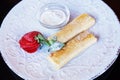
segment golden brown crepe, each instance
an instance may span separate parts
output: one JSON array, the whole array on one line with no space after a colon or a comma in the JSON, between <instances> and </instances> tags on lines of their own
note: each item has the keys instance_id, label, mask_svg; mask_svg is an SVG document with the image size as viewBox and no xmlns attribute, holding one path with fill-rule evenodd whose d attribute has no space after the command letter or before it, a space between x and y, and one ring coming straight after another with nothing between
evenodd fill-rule
<instances>
[{"instance_id":1,"label":"golden brown crepe","mask_svg":"<svg viewBox=\"0 0 120 80\"><path fill-rule=\"evenodd\" d=\"M64 43L66 42L81 32L86 30L95 24L95 19L89 15L87 14L83 14L81 15L76 18L71 22L68 24L61 30L49 37L48 36L48 40L52 39L55 35L57 37L57 41Z\"/></svg>"},{"instance_id":2,"label":"golden brown crepe","mask_svg":"<svg viewBox=\"0 0 120 80\"><path fill-rule=\"evenodd\" d=\"M81 33L80 33L72 39L68 41L64 47L62 49L52 53L48 56L48 59L55 65L56 69L59 69L63 66L73 58L75 57L80 53L93 44L97 41L97 38L92 34L86 31L85 31Z\"/></svg>"}]
</instances>

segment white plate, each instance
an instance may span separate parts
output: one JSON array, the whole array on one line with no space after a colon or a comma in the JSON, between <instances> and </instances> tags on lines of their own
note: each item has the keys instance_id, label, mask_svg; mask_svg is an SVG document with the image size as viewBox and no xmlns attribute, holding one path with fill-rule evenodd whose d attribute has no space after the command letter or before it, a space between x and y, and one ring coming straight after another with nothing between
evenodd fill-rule
<instances>
[{"instance_id":1,"label":"white plate","mask_svg":"<svg viewBox=\"0 0 120 80\"><path fill-rule=\"evenodd\" d=\"M118 50L120 46L120 36L119 38L120 32L120 25L118 20L116 16L113 12L103 1L99 0L49 0L23 0L12 9L6 17L3 22L0 31L0 50L5 61L8 65L14 72L20 76L25 79L32 80L87 80L96 78L98 76L107 70L112 64L116 59L118 55ZM56 30L50 30L43 27L39 24L38 18L37 14L39 13L40 7L49 2L56 2L67 5L70 9L71 15L71 20L77 16L83 13L87 13L94 17L96 20L96 24L89 30L93 33L97 36L98 36L98 42L94 45L87 49L78 56L72 60L62 68L61 69L56 71L52 65L46 58L47 54L44 49L38 51L34 54L28 54L25 52L19 47L18 40L27 32L35 30L39 31L43 33L43 35L48 36L56 32Z\"/></svg>"}]
</instances>

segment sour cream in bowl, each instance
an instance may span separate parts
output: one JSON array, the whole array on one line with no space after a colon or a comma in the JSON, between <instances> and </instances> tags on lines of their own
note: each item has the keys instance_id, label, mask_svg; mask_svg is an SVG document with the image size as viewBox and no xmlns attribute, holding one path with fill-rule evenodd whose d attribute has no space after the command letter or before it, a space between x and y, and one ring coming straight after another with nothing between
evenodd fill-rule
<instances>
[{"instance_id":1,"label":"sour cream in bowl","mask_svg":"<svg viewBox=\"0 0 120 80\"><path fill-rule=\"evenodd\" d=\"M70 16L70 12L67 6L55 3L49 3L45 5L41 8L39 20L41 24L42 25L47 28L52 29L61 28L65 25L66 25L69 20Z\"/></svg>"}]
</instances>

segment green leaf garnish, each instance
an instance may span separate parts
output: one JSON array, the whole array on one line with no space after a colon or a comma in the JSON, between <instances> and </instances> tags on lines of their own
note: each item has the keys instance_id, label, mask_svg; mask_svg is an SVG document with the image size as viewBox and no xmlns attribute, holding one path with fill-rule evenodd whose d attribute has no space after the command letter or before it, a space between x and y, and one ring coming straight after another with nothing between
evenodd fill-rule
<instances>
[{"instance_id":1,"label":"green leaf garnish","mask_svg":"<svg viewBox=\"0 0 120 80\"><path fill-rule=\"evenodd\" d=\"M52 39L47 41L49 42L50 46L51 45L55 43L56 41Z\"/></svg>"},{"instance_id":2,"label":"green leaf garnish","mask_svg":"<svg viewBox=\"0 0 120 80\"><path fill-rule=\"evenodd\" d=\"M50 45L47 39L45 39L41 34L37 34L39 35L35 36L35 40L37 40L37 42L43 44L41 45L45 45L50 46Z\"/></svg>"},{"instance_id":3,"label":"green leaf garnish","mask_svg":"<svg viewBox=\"0 0 120 80\"><path fill-rule=\"evenodd\" d=\"M58 41L57 42L57 37L55 36L51 39L49 40L45 39L45 37L40 34L39 33L36 37L35 35L35 40L37 40L37 42L41 44L41 49L43 45L45 45L49 46L48 52L52 52L62 49L65 44Z\"/></svg>"}]
</instances>

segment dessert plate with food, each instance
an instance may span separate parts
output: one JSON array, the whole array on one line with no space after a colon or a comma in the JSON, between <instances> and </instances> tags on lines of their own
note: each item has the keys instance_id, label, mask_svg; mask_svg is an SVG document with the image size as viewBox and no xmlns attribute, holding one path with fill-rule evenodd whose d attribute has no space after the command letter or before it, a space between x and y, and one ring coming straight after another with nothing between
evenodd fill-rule
<instances>
[{"instance_id":1,"label":"dessert plate with food","mask_svg":"<svg viewBox=\"0 0 120 80\"><path fill-rule=\"evenodd\" d=\"M106 71L114 62L118 56L119 52L120 44L120 25L118 19L114 13L103 1L99 0L95 1L91 0L67 0L69 1L63 0L23 0L14 7L8 14L4 20L1 26L0 31L0 50L3 58L9 67L17 74L24 79L29 80L92 80L94 79Z\"/></svg>"}]
</instances>

